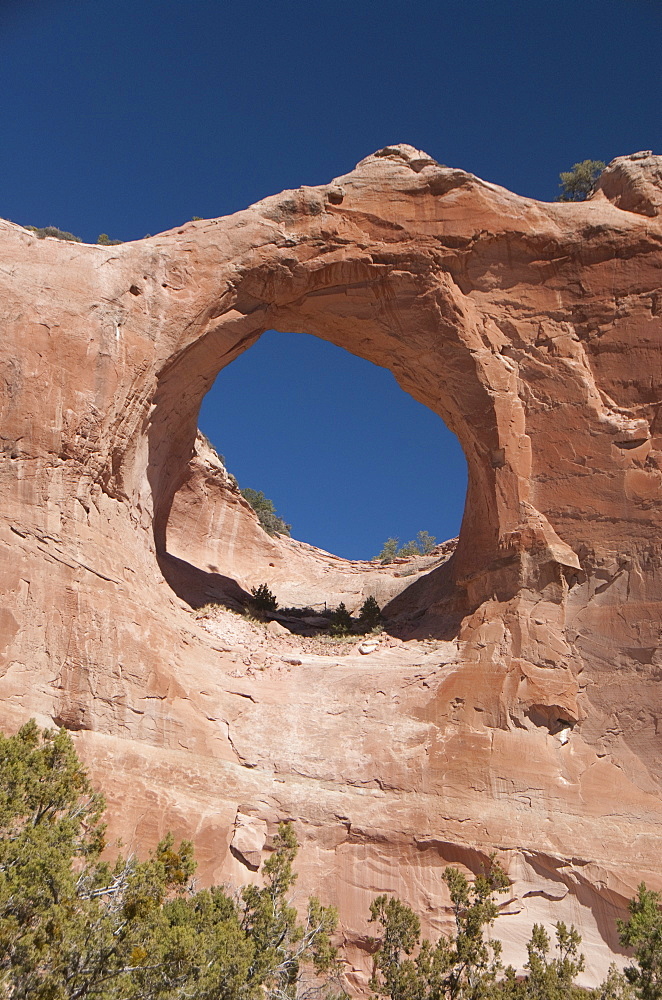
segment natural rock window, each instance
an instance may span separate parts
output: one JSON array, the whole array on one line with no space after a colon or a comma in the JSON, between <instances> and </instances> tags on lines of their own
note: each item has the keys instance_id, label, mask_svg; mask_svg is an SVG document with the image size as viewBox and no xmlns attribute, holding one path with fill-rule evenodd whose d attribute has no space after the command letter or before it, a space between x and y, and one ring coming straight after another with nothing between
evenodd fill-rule
<instances>
[{"instance_id":1,"label":"natural rock window","mask_svg":"<svg viewBox=\"0 0 662 1000\"><path fill-rule=\"evenodd\" d=\"M421 531L429 532L439 544L458 536L466 497L466 463L459 444L440 419L402 392L390 373L314 337L271 332L220 374L203 403L199 422L203 431L222 456L227 472L238 475L239 485L263 490L277 501L278 512L293 524L292 539L272 538L257 530L238 500L232 479L218 469L216 490L213 485L215 457L206 455L207 476L195 492L189 480L175 496L168 529L168 552L206 571L234 578L244 588L279 576L279 595L289 603L297 597L314 606L339 600L325 573L320 574L320 561L327 552L351 560L373 561L389 537L398 536L402 548ZM392 568L390 588L377 584L386 600L437 563L427 552L403 566L400 558ZM336 558L327 561L340 578L343 568L351 578L371 568ZM271 572L275 549L281 562L292 556L291 571ZM364 599L360 588L351 604Z\"/></svg>"}]
</instances>

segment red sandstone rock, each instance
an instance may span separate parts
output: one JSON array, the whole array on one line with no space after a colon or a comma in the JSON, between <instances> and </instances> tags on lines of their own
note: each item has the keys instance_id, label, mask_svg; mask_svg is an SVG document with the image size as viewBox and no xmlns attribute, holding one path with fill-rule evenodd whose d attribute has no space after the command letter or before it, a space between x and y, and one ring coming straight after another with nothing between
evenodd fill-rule
<instances>
[{"instance_id":1,"label":"red sandstone rock","mask_svg":"<svg viewBox=\"0 0 662 1000\"><path fill-rule=\"evenodd\" d=\"M247 881L278 820L292 818L302 843L301 888L339 905L347 939L356 942L349 982L361 985L369 900L378 892L393 891L410 901L436 931L445 926L443 865L454 862L473 870L496 848L513 878L512 896L497 927L509 958L521 961L531 922L565 919L579 925L594 978L617 947L614 920L640 879L661 888L660 716L662 301L662 158L639 153L610 164L592 201L576 204L540 204L433 161L410 146L393 146L375 154L329 185L283 192L229 218L197 222L136 243L106 248L44 240L9 222L0 223L1 394L0 571L5 600L0 611L2 726L13 729L30 716L67 727L110 800L113 831L143 849L168 828L195 839L205 879ZM195 451L198 405L215 376L269 328L313 333L393 371L402 387L442 417L464 446L469 469L468 502L455 555L426 575L403 581L394 568L348 563L291 540L270 541L212 457ZM286 601L315 604L342 593L356 606L381 583L393 633L423 639L333 659L305 652L273 655L203 626L190 607L220 596L232 601L265 580L288 590Z\"/></svg>"}]
</instances>

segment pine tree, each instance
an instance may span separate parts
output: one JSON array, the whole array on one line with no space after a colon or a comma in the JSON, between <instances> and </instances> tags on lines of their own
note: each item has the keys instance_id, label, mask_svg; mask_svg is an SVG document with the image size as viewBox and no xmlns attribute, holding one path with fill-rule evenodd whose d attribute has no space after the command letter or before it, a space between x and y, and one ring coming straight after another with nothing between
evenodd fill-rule
<instances>
[{"instance_id":1,"label":"pine tree","mask_svg":"<svg viewBox=\"0 0 662 1000\"><path fill-rule=\"evenodd\" d=\"M416 556L420 554L419 548L417 542L414 540L410 540L400 547L397 552L397 556L402 557Z\"/></svg>"},{"instance_id":2,"label":"pine tree","mask_svg":"<svg viewBox=\"0 0 662 1000\"><path fill-rule=\"evenodd\" d=\"M310 974L317 985L335 971L336 955L329 939L338 921L335 911L310 898L302 923L286 897L296 877L291 868L298 848L293 829L282 823L274 840L274 850L264 867L265 887L247 886L239 900L217 886L196 892L191 882L195 867L192 844L184 841L177 847L169 834L143 861L119 855L113 865L100 859L104 848L103 797L94 791L67 732L40 731L33 721L11 737L0 736L0 992L4 1000L183 1000L266 1000L270 997L294 998L304 992L303 978Z\"/></svg>"},{"instance_id":3,"label":"pine tree","mask_svg":"<svg viewBox=\"0 0 662 1000\"><path fill-rule=\"evenodd\" d=\"M337 607L333 613L329 631L333 636L341 637L349 635L352 631L352 618L344 603L342 601Z\"/></svg>"},{"instance_id":4,"label":"pine tree","mask_svg":"<svg viewBox=\"0 0 662 1000\"><path fill-rule=\"evenodd\" d=\"M637 896L628 903L630 917L626 922L619 921L619 934L621 944L634 950L635 964L626 968L625 973L628 980L634 987L636 996L644 1000L660 1000L662 994L662 894L648 889L643 881L638 887Z\"/></svg>"},{"instance_id":5,"label":"pine tree","mask_svg":"<svg viewBox=\"0 0 662 1000\"><path fill-rule=\"evenodd\" d=\"M572 171L560 172L560 178L562 191L557 200L562 201L584 201L593 193L597 180L606 166L603 161L586 160L573 165Z\"/></svg>"},{"instance_id":6,"label":"pine tree","mask_svg":"<svg viewBox=\"0 0 662 1000\"><path fill-rule=\"evenodd\" d=\"M265 531L272 536L282 534L289 537L291 528L276 512L273 501L266 497L263 491L257 491L250 488L244 488L240 492L256 513L260 524Z\"/></svg>"},{"instance_id":7,"label":"pine tree","mask_svg":"<svg viewBox=\"0 0 662 1000\"><path fill-rule=\"evenodd\" d=\"M423 530L418 532L417 537L417 545L419 550L422 555L427 555L431 553L435 547L436 542L436 538L427 531Z\"/></svg>"},{"instance_id":8,"label":"pine tree","mask_svg":"<svg viewBox=\"0 0 662 1000\"><path fill-rule=\"evenodd\" d=\"M399 539L395 537L390 537L384 544L378 557L383 564L388 564L396 557Z\"/></svg>"},{"instance_id":9,"label":"pine tree","mask_svg":"<svg viewBox=\"0 0 662 1000\"><path fill-rule=\"evenodd\" d=\"M381 609L374 596L367 597L360 609L358 619L360 630L364 633L368 632L380 626L382 621Z\"/></svg>"},{"instance_id":10,"label":"pine tree","mask_svg":"<svg viewBox=\"0 0 662 1000\"><path fill-rule=\"evenodd\" d=\"M500 942L486 942L482 931L493 923L498 913L495 895L506 890L509 883L503 869L492 859L489 868L471 884L458 869L451 867L445 869L443 877L449 888L455 920L455 933L449 937L442 937L434 944L425 938L420 944L420 921L413 911L399 900L382 896L376 898L371 907L371 920L380 923L383 929L381 938L375 941L374 968L371 987L379 995L401 1000L474 1000L491 995L500 969Z\"/></svg>"},{"instance_id":11,"label":"pine tree","mask_svg":"<svg viewBox=\"0 0 662 1000\"><path fill-rule=\"evenodd\" d=\"M266 583L262 583L258 588L251 588L252 599L249 603L251 608L259 615L265 615L278 609L278 601Z\"/></svg>"}]
</instances>

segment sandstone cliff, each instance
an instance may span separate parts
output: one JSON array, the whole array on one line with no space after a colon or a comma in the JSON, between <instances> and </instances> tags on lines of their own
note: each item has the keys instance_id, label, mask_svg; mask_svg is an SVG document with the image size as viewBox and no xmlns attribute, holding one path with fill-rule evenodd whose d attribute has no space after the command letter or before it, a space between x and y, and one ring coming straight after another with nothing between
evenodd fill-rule
<instances>
[{"instance_id":1,"label":"sandstone cliff","mask_svg":"<svg viewBox=\"0 0 662 1000\"><path fill-rule=\"evenodd\" d=\"M75 731L78 746L109 798L125 842L145 845L168 828L195 839L206 878L249 880L278 819L293 818L303 844L301 886L339 905L346 939L354 943L349 981L361 982L369 899L391 889L413 903L436 930L445 924L441 870L449 861L474 869L496 847L514 882L497 931L516 960L533 920L567 919L579 925L594 975L616 946L614 919L640 879L662 887L659 713L661 654L662 158L638 153L610 163L595 197L581 204L545 204L525 199L402 145L381 150L329 185L283 192L231 217L197 222L140 242L109 247L62 243L0 221L0 388L1 718L4 729L31 717ZM273 544L195 449L198 408L214 377L269 328L312 333L392 370L402 387L443 418L463 444L469 468L467 504L456 553L411 583L381 574L393 624L416 638L365 657L304 654L257 669L242 645L218 639L191 611L209 598L239 599L250 584L273 578L309 604L331 592L361 598L377 569L349 564L295 543Z\"/></svg>"}]
</instances>

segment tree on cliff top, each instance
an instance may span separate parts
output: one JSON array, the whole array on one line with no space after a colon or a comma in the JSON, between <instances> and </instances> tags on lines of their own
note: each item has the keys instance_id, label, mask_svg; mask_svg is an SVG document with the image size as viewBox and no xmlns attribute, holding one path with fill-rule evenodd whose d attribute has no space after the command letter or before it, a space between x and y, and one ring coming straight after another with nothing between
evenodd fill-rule
<instances>
[{"instance_id":1,"label":"tree on cliff top","mask_svg":"<svg viewBox=\"0 0 662 1000\"><path fill-rule=\"evenodd\" d=\"M295 879L291 866L298 848L293 830L283 823L264 869L264 888L247 887L239 900L217 887L195 892L190 882L195 868L192 845L184 840L177 848L169 835L142 862L119 855L113 865L100 859L104 848L103 799L92 788L67 732L42 731L31 721L12 737L0 736L0 995L7 1000L174 1000L187 997L205 1000L261 1000L268 997L295 998L302 995L301 982L307 964L318 978L333 969L336 955L329 941L336 922L336 912L311 898L304 921L300 923L286 896Z\"/></svg>"},{"instance_id":2,"label":"tree on cliff top","mask_svg":"<svg viewBox=\"0 0 662 1000\"><path fill-rule=\"evenodd\" d=\"M562 191L557 200L562 201L582 201L587 199L595 189L596 182L605 167L605 163L601 161L587 160L574 164L572 170L560 173L560 185Z\"/></svg>"},{"instance_id":3,"label":"tree on cliff top","mask_svg":"<svg viewBox=\"0 0 662 1000\"><path fill-rule=\"evenodd\" d=\"M257 515L261 526L270 535L282 534L288 536L290 535L291 525L286 523L276 512L273 501L266 497L263 491L257 491L250 488L243 488L240 493L246 499Z\"/></svg>"}]
</instances>

